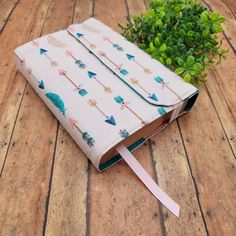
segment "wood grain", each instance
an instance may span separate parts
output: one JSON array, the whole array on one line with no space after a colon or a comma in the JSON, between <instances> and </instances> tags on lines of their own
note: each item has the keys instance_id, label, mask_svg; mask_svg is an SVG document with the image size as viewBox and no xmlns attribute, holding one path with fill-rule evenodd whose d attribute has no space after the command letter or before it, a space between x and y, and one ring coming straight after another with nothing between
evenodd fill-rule
<instances>
[{"instance_id":1,"label":"wood grain","mask_svg":"<svg viewBox=\"0 0 236 236\"><path fill-rule=\"evenodd\" d=\"M2 0L0 3L1 8L0 15L0 32L2 31L7 21L17 4L18 4L19 0Z\"/></svg>"},{"instance_id":2,"label":"wood grain","mask_svg":"<svg viewBox=\"0 0 236 236\"><path fill-rule=\"evenodd\" d=\"M222 126L226 135L226 137L235 156L236 156L236 99L235 92L236 85L236 81L234 77L236 72L236 68L235 64L236 56L230 48L228 53L227 60L223 61L220 65L218 65L209 70L207 83L206 83L208 91L210 95L209 95L214 105L216 110ZM225 39L223 39L223 47L229 47Z\"/></svg>"},{"instance_id":3,"label":"wood grain","mask_svg":"<svg viewBox=\"0 0 236 236\"><path fill-rule=\"evenodd\" d=\"M30 86L27 86L20 109L13 135L11 140L10 147L1 177L0 186L0 226L2 235L38 235L42 234L44 218L44 211L50 176L53 157L55 136L57 127L54 118L48 109L38 97Z\"/></svg>"},{"instance_id":4,"label":"wood grain","mask_svg":"<svg viewBox=\"0 0 236 236\"><path fill-rule=\"evenodd\" d=\"M5 95L9 84L10 84L10 80L14 78L16 71L15 63L13 59L13 50L18 46L26 42L34 27L41 23L42 19L44 21L45 8L48 9L49 0L40 1L38 0L32 2L31 0L22 0L22 2L18 3L14 11L11 15L3 31L0 36L0 43L1 41L0 48L0 104L2 104Z\"/></svg>"},{"instance_id":5,"label":"wood grain","mask_svg":"<svg viewBox=\"0 0 236 236\"><path fill-rule=\"evenodd\" d=\"M56 146L56 153L51 186L50 197L48 205L48 211L46 223L46 235L74 235L76 231L76 235L86 235L87 229L87 219L86 215L87 203L87 194L88 172L88 160L66 131L65 131L60 124ZM77 0L75 3L73 15L73 22L78 23L84 20L93 14L92 9L93 1Z\"/></svg>"},{"instance_id":6,"label":"wood grain","mask_svg":"<svg viewBox=\"0 0 236 236\"><path fill-rule=\"evenodd\" d=\"M73 141L69 134L60 125L56 146L56 151L50 195L46 229L46 235L73 235L76 231L76 235L86 235L86 210L87 184L88 162L87 158Z\"/></svg>"},{"instance_id":7,"label":"wood grain","mask_svg":"<svg viewBox=\"0 0 236 236\"><path fill-rule=\"evenodd\" d=\"M222 2L224 2L228 7L234 15L236 18L236 2L233 0L222 0Z\"/></svg>"},{"instance_id":8,"label":"wood grain","mask_svg":"<svg viewBox=\"0 0 236 236\"><path fill-rule=\"evenodd\" d=\"M188 162L178 127L176 122L173 122L167 129L154 137L150 143L152 147L153 156L155 163L155 167L158 178L158 185L169 194L174 200L180 204L181 208L180 218L177 218L173 215L164 207L161 208L164 214L164 222L166 235L206 235L207 233L204 223L204 220L202 215L195 188Z\"/></svg>"},{"instance_id":9,"label":"wood grain","mask_svg":"<svg viewBox=\"0 0 236 236\"><path fill-rule=\"evenodd\" d=\"M20 73L16 73L15 62L11 46L14 44L12 43L4 45L5 49L10 52L9 55L4 57L5 62L4 66L6 70L13 71L12 73L8 73L13 75L7 79L9 79L9 89L6 94L4 101L4 103L0 104L0 158L0 170L2 169L9 146L10 140L14 129L15 123L26 85L26 81ZM48 0L44 1L41 1L41 4L39 8L35 9L34 13L34 19L31 23L32 29L30 28L25 37L28 41L34 38L40 36L47 11L47 7L49 7L49 1ZM6 26L4 30L8 30L8 26L13 29L10 30L15 31L19 26L24 27L19 20L19 25L15 25ZM20 3L14 11L18 11L18 7L23 8L27 6L27 2ZM12 16L16 21L23 16L18 15L16 16L14 12ZM2 78L3 74L0 69L0 81ZM22 36L22 43L26 43ZM0 47L1 49L2 45L1 43ZM34 2L37 3L37 1ZM7 39L10 40L10 38Z\"/></svg>"},{"instance_id":10,"label":"wood grain","mask_svg":"<svg viewBox=\"0 0 236 236\"><path fill-rule=\"evenodd\" d=\"M184 116L179 119L179 123L186 150L191 167L192 173L194 177L197 187L199 199L207 225L208 232L212 235L234 235L236 226L236 219L235 210L236 204L235 197L236 183L235 160L224 132L213 107L211 101L205 88L203 87L197 102L193 110L186 116Z\"/></svg>"}]
</instances>

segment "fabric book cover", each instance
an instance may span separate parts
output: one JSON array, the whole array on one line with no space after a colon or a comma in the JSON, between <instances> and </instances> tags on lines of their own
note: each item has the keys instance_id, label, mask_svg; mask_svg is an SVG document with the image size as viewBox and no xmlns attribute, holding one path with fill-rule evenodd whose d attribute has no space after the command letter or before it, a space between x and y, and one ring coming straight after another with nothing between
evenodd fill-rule
<instances>
[{"instance_id":1,"label":"fabric book cover","mask_svg":"<svg viewBox=\"0 0 236 236\"><path fill-rule=\"evenodd\" d=\"M19 47L14 51L18 68L53 113L65 128L98 170L103 171L121 159L120 145L131 151L141 145L150 137L158 132L179 116L189 111L194 103L198 95L198 89L188 83L154 59L107 26L94 18L90 18L82 23L70 26L66 29L38 38Z\"/></svg>"}]
</instances>

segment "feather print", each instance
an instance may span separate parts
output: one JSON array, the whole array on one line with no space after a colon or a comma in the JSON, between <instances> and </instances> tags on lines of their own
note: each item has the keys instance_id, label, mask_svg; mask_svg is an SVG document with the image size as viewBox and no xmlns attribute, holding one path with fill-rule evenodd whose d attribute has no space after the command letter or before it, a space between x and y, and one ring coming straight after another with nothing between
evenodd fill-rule
<instances>
[{"instance_id":1,"label":"feather print","mask_svg":"<svg viewBox=\"0 0 236 236\"><path fill-rule=\"evenodd\" d=\"M56 47L61 48L65 48L66 46L66 44L65 44L61 41L51 35L50 34L47 38L48 43L53 46Z\"/></svg>"},{"instance_id":2,"label":"feather print","mask_svg":"<svg viewBox=\"0 0 236 236\"><path fill-rule=\"evenodd\" d=\"M82 25L83 29L85 29L85 30L93 33L100 34L101 32L101 31L94 27L86 24L84 22Z\"/></svg>"},{"instance_id":3,"label":"feather print","mask_svg":"<svg viewBox=\"0 0 236 236\"><path fill-rule=\"evenodd\" d=\"M65 114L66 108L65 108L63 100L60 97L60 96L54 93L47 93L45 94L48 99L59 109L61 113L65 116Z\"/></svg>"}]
</instances>

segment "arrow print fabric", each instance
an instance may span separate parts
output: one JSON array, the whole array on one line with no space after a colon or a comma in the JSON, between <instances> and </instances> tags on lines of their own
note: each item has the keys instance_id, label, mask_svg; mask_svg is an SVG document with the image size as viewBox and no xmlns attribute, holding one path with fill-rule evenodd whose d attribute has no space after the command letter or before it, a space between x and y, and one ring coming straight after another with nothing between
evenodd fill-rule
<instances>
[{"instance_id":1,"label":"arrow print fabric","mask_svg":"<svg viewBox=\"0 0 236 236\"><path fill-rule=\"evenodd\" d=\"M32 70L31 68L27 68L26 64L25 59L21 59L18 57L19 60L22 67L24 67L29 76L32 76L30 77L34 79L33 80L37 82L39 88L41 89L45 89L44 81L43 80L39 80L32 74Z\"/></svg>"},{"instance_id":2,"label":"arrow print fabric","mask_svg":"<svg viewBox=\"0 0 236 236\"><path fill-rule=\"evenodd\" d=\"M83 131L78 127L77 122L78 124L77 120L73 119L74 118L69 118L69 122L72 128L77 130L80 134L81 135L83 140L87 142L85 143L87 143L89 147L93 147L94 146L95 140L94 141L93 137L91 137L87 131Z\"/></svg>"},{"instance_id":3,"label":"arrow print fabric","mask_svg":"<svg viewBox=\"0 0 236 236\"><path fill-rule=\"evenodd\" d=\"M114 126L116 125L116 123L115 119L113 115L110 115L110 116L106 114L98 107L97 103L94 99L90 99L88 102L91 107L95 107L100 114L101 114L106 118L105 121L107 123Z\"/></svg>"},{"instance_id":4,"label":"arrow print fabric","mask_svg":"<svg viewBox=\"0 0 236 236\"><path fill-rule=\"evenodd\" d=\"M41 97L71 135L98 169L102 154L146 125L173 110L174 106L187 99L198 91L192 86L185 83L175 75L145 53L100 22L94 19L90 19L81 24L73 25L68 28L32 41L16 49L15 53L18 58L17 65Z\"/></svg>"}]
</instances>

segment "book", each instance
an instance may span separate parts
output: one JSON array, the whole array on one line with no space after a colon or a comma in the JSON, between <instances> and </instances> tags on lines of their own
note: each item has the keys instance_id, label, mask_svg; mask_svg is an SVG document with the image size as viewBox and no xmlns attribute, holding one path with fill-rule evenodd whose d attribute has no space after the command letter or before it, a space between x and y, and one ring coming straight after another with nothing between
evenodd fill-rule
<instances>
[{"instance_id":1,"label":"book","mask_svg":"<svg viewBox=\"0 0 236 236\"><path fill-rule=\"evenodd\" d=\"M185 82L180 77L143 51L107 26L93 17L79 24L71 25L66 29L41 37L18 47L14 51L17 67L56 117L68 132L97 169L103 171L118 162L122 157L120 147L132 151L145 142L151 137L166 127L175 119L189 111L195 102L199 92L193 85Z\"/></svg>"}]
</instances>

